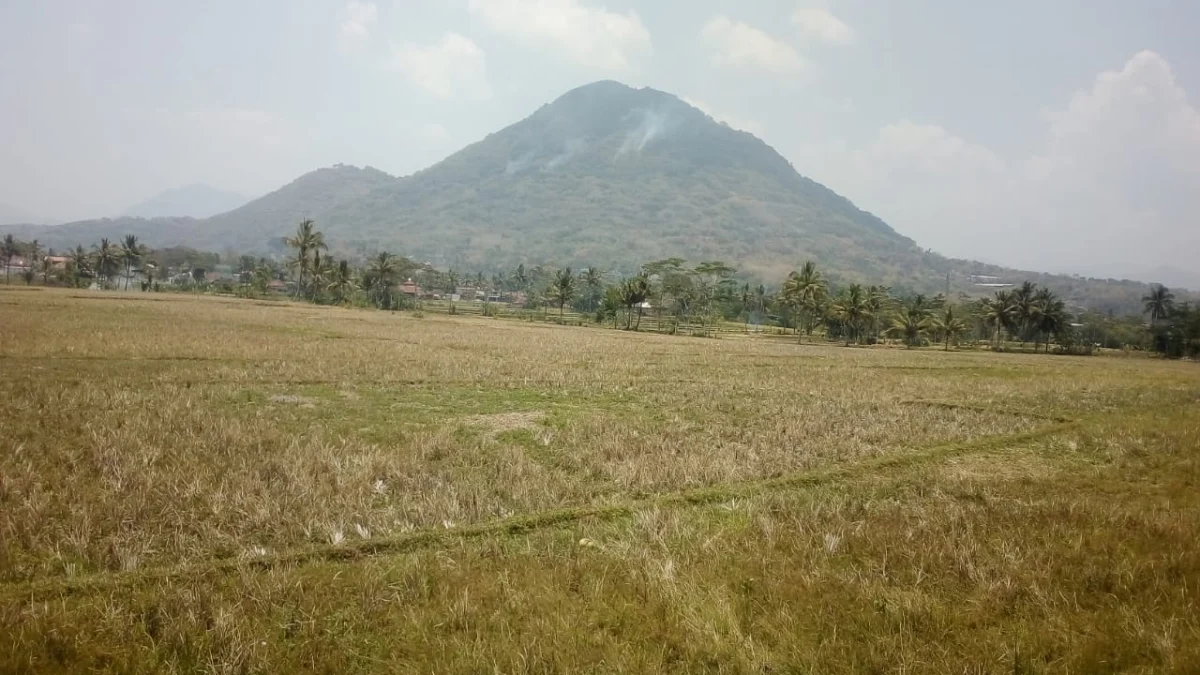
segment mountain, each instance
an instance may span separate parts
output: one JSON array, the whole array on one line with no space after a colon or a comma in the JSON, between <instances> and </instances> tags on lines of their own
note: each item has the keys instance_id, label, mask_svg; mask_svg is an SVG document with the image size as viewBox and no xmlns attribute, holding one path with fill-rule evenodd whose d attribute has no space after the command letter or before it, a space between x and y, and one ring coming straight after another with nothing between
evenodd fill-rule
<instances>
[{"instance_id":1,"label":"mountain","mask_svg":"<svg viewBox=\"0 0 1200 675\"><path fill-rule=\"evenodd\" d=\"M51 247L72 248L78 244L86 247L104 237L116 240L127 234L136 234L143 243L153 247L186 246L217 252L233 246L242 251L266 253L280 250L282 236L293 231L297 222L306 217L320 218L333 204L358 198L375 189L395 181L395 177L370 167L360 168L341 164L310 172L281 188L231 211L201 220L188 217L158 217L154 218L124 217L76 221L52 227L0 227L0 232L10 232L22 239L37 238Z\"/></svg>"},{"instance_id":2,"label":"mountain","mask_svg":"<svg viewBox=\"0 0 1200 675\"><path fill-rule=\"evenodd\" d=\"M250 198L240 194L221 190L204 184L195 184L166 190L125 210L121 216L138 218L179 217L205 218L232 210L248 202Z\"/></svg>"},{"instance_id":3,"label":"mountain","mask_svg":"<svg viewBox=\"0 0 1200 675\"><path fill-rule=\"evenodd\" d=\"M353 239L357 223L343 222L335 228L328 220L329 214L340 205L357 203L375 190L386 188L398 181L395 177L369 166L362 168L341 164L308 173L279 189L232 211L218 215L205 221L190 241L194 245L220 251L229 244L242 250L266 251L275 248L284 236L294 231L296 223L304 218L314 218L332 241ZM391 243L382 239L378 245L387 246Z\"/></svg>"},{"instance_id":4,"label":"mountain","mask_svg":"<svg viewBox=\"0 0 1200 675\"><path fill-rule=\"evenodd\" d=\"M323 221L328 237L382 242L418 257L457 266L537 260L610 266L669 256L731 260L762 276L781 275L807 255L840 267L847 264L895 266L897 256L919 257L921 249L878 219L810 179L800 176L782 156L756 137L721 124L672 95L651 89L633 89L611 81L575 89L527 118L468 147L432 167L328 211Z\"/></svg>"},{"instance_id":5,"label":"mountain","mask_svg":"<svg viewBox=\"0 0 1200 675\"><path fill-rule=\"evenodd\" d=\"M886 283L897 291L989 293L999 284L1031 280L1054 288L1075 305L1135 312L1144 283L1028 273L977 262L949 259L922 248L871 214L799 172L771 147L751 134L729 128L671 94L647 88L636 89L614 82L598 82L571 91L524 119L411 176L396 178L376 169L339 165L310 172L276 191L230 211L202 220L180 219L82 221L38 232L50 245L69 246L134 232L152 246L182 244L213 251L282 252L282 240L302 218L314 218L335 255L386 249L446 267L495 270L523 263L604 267L628 274L643 262L679 255L692 261L723 260L739 267L744 277L775 285L806 259L814 259L834 282Z\"/></svg>"},{"instance_id":6,"label":"mountain","mask_svg":"<svg viewBox=\"0 0 1200 675\"><path fill-rule=\"evenodd\" d=\"M200 237L206 244L253 248L279 239L302 215L316 219L328 240L354 249L388 248L440 264L461 267L508 266L521 260L634 267L639 261L670 256L731 260L763 278L783 275L806 256L821 260L830 268L890 270L919 263L924 252L873 215L795 171L786 159L753 135L731 129L670 94L650 89L635 89L613 82L599 82L570 92L521 121L412 176L396 179L368 168L351 175L345 166L311 174L271 195L204 223ZM342 183L334 189L322 179L328 172Z\"/></svg>"}]
</instances>

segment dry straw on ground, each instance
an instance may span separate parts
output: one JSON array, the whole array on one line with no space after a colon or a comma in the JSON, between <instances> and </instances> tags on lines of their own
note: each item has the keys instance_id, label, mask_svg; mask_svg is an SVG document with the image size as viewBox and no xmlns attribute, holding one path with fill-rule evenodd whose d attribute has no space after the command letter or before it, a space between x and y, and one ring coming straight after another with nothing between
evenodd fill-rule
<instances>
[{"instance_id":1,"label":"dry straw on ground","mask_svg":"<svg viewBox=\"0 0 1200 675\"><path fill-rule=\"evenodd\" d=\"M194 671L567 672L870 672L1084 672L1127 669L1184 672L1200 659L1195 593L1200 589L1200 499L1194 491L1200 435L1200 374L1194 365L1158 361L803 346L773 338L697 339L475 319L432 317L198 297L0 292L0 671Z\"/></svg>"}]
</instances>

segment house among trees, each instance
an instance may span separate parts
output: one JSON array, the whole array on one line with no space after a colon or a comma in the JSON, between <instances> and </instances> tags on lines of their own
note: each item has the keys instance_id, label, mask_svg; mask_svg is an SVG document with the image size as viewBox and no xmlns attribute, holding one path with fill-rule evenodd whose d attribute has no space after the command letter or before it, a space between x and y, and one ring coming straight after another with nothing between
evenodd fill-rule
<instances>
[{"instance_id":1,"label":"house among trees","mask_svg":"<svg viewBox=\"0 0 1200 675\"><path fill-rule=\"evenodd\" d=\"M400 287L401 292L406 295L415 298L420 294L420 287L409 277Z\"/></svg>"},{"instance_id":2,"label":"house among trees","mask_svg":"<svg viewBox=\"0 0 1200 675\"><path fill-rule=\"evenodd\" d=\"M27 259L21 256L14 256L7 264L7 272L18 274L23 273L29 266Z\"/></svg>"}]
</instances>

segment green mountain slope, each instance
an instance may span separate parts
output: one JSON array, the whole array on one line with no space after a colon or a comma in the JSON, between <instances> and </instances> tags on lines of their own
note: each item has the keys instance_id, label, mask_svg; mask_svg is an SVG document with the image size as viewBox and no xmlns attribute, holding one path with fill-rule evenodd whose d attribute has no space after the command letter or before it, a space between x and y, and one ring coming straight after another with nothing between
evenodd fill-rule
<instances>
[{"instance_id":1,"label":"green mountain slope","mask_svg":"<svg viewBox=\"0 0 1200 675\"><path fill-rule=\"evenodd\" d=\"M282 237L294 231L296 223L303 218L314 218L330 237L344 239L353 234L356 223L343 223L340 228L329 227L328 214L340 204L357 203L373 191L394 184L397 178L372 167L361 168L341 164L310 172L277 190L234 210L205 220L190 236L190 243L196 247L219 251L228 245L243 250L264 252L277 249Z\"/></svg>"},{"instance_id":2,"label":"green mountain slope","mask_svg":"<svg viewBox=\"0 0 1200 675\"><path fill-rule=\"evenodd\" d=\"M832 266L915 263L921 255L914 243L826 188L796 173L789 163L760 139L718 123L670 94L603 81L572 91L520 122L458 152L437 165L330 210L323 223L327 236L388 244L411 255L458 266L541 261L612 266L667 256L732 260L764 277L784 273L805 256L820 258Z\"/></svg>"}]
</instances>

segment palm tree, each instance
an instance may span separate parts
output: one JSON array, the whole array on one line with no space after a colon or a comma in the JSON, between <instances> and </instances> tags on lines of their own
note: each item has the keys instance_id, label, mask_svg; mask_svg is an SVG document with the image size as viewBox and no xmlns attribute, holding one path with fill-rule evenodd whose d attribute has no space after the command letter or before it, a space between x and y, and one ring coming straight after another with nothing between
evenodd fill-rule
<instances>
[{"instance_id":1,"label":"palm tree","mask_svg":"<svg viewBox=\"0 0 1200 675\"><path fill-rule=\"evenodd\" d=\"M846 344L849 345L852 334L856 345L859 341L862 323L867 314L867 299L863 287L859 284L852 284L847 290L838 297L831 308L833 313L846 327Z\"/></svg>"},{"instance_id":2,"label":"palm tree","mask_svg":"<svg viewBox=\"0 0 1200 675\"><path fill-rule=\"evenodd\" d=\"M1148 314L1152 325L1156 324L1169 316L1174 308L1175 296L1169 289L1161 284L1153 284L1148 294L1142 298L1144 314Z\"/></svg>"},{"instance_id":3,"label":"palm tree","mask_svg":"<svg viewBox=\"0 0 1200 675\"><path fill-rule=\"evenodd\" d=\"M454 295L457 295L459 276L453 269L449 269L445 276L445 283L446 297L449 303L449 314L456 314Z\"/></svg>"},{"instance_id":4,"label":"palm tree","mask_svg":"<svg viewBox=\"0 0 1200 675\"><path fill-rule=\"evenodd\" d=\"M6 275L6 283L10 283L10 267L12 259L16 257L20 252L20 248L12 234L6 234L4 238L2 246L0 246L0 256L4 259Z\"/></svg>"},{"instance_id":5,"label":"palm tree","mask_svg":"<svg viewBox=\"0 0 1200 675\"><path fill-rule=\"evenodd\" d=\"M951 305L947 305L944 315L939 317L935 317L932 322L932 328L943 336L945 343L945 351L948 351L952 340L956 345L959 338L967 332L967 324L962 319L958 318L954 315L954 307Z\"/></svg>"},{"instance_id":6,"label":"palm tree","mask_svg":"<svg viewBox=\"0 0 1200 675\"><path fill-rule=\"evenodd\" d=\"M313 220L305 218L299 224L295 235L284 240L287 245L297 250L297 256L292 260L292 264L298 268L297 294L303 294L305 287L305 282L309 266L309 252L327 248L323 238L323 234L315 229L315 224Z\"/></svg>"},{"instance_id":7,"label":"palm tree","mask_svg":"<svg viewBox=\"0 0 1200 675\"><path fill-rule=\"evenodd\" d=\"M529 281L524 264L523 263L518 265L518 266L512 275L512 283L515 291L523 291L527 288Z\"/></svg>"},{"instance_id":8,"label":"palm tree","mask_svg":"<svg viewBox=\"0 0 1200 675\"><path fill-rule=\"evenodd\" d=\"M750 306L753 297L751 289L748 282L741 288L739 299L741 304L744 321L744 333L749 333L749 328Z\"/></svg>"},{"instance_id":9,"label":"palm tree","mask_svg":"<svg viewBox=\"0 0 1200 675\"><path fill-rule=\"evenodd\" d=\"M573 300L576 294L576 280L570 267L556 271L547 292L548 299L558 304L560 312L560 324L563 319L565 305Z\"/></svg>"},{"instance_id":10,"label":"palm tree","mask_svg":"<svg viewBox=\"0 0 1200 675\"><path fill-rule=\"evenodd\" d=\"M1036 322L1035 316L1037 309L1035 305L1038 291L1036 285L1029 281L1024 281L1021 286L1012 292L1012 320L1015 326L1023 348L1031 330Z\"/></svg>"},{"instance_id":11,"label":"palm tree","mask_svg":"<svg viewBox=\"0 0 1200 675\"><path fill-rule=\"evenodd\" d=\"M120 255L125 267L125 290L128 290L132 266L140 260L144 252L143 248L138 242L137 236L131 234L125 236L120 249Z\"/></svg>"},{"instance_id":12,"label":"palm tree","mask_svg":"<svg viewBox=\"0 0 1200 675\"><path fill-rule=\"evenodd\" d=\"M921 341L922 336L928 331L931 326L930 316L931 312L931 306L924 295L918 294L911 299L900 312L894 316L890 332L903 336L907 345L911 347L918 345Z\"/></svg>"},{"instance_id":13,"label":"palm tree","mask_svg":"<svg viewBox=\"0 0 1200 675\"><path fill-rule=\"evenodd\" d=\"M1033 328L1042 333L1045 338L1045 351L1048 351L1048 346L1052 335L1057 337L1069 328L1069 322L1063 302L1048 291L1035 301L1032 314ZM1035 353L1037 347L1035 343Z\"/></svg>"},{"instance_id":14,"label":"palm tree","mask_svg":"<svg viewBox=\"0 0 1200 675\"><path fill-rule=\"evenodd\" d=\"M37 239L33 239L27 246L28 260L28 267L25 273L27 286L34 278L34 265L41 260L41 248Z\"/></svg>"},{"instance_id":15,"label":"palm tree","mask_svg":"<svg viewBox=\"0 0 1200 675\"><path fill-rule=\"evenodd\" d=\"M250 283L252 288L259 293L264 293L268 290L270 282L274 277L272 270L265 259L261 258L253 269Z\"/></svg>"},{"instance_id":16,"label":"palm tree","mask_svg":"<svg viewBox=\"0 0 1200 675\"><path fill-rule=\"evenodd\" d=\"M599 306L601 298L603 294L603 272L593 266L586 269L581 276L584 286L587 290L587 301L585 306L588 311L593 311Z\"/></svg>"},{"instance_id":17,"label":"palm tree","mask_svg":"<svg viewBox=\"0 0 1200 675\"><path fill-rule=\"evenodd\" d=\"M74 284L78 287L84 274L90 271L91 258L81 245L77 245L76 249L71 255L71 264L74 277Z\"/></svg>"},{"instance_id":18,"label":"palm tree","mask_svg":"<svg viewBox=\"0 0 1200 675\"><path fill-rule=\"evenodd\" d=\"M871 337L877 337L879 320L884 318L885 312L892 302L889 287L873 285L867 288L866 301L866 318L871 328ZM923 296L919 296L923 307L929 307Z\"/></svg>"},{"instance_id":19,"label":"palm tree","mask_svg":"<svg viewBox=\"0 0 1200 675\"><path fill-rule=\"evenodd\" d=\"M94 253L95 261L95 269L100 278L106 282L110 280L111 276L119 269L120 261L119 254L117 248L111 244L107 238L102 238Z\"/></svg>"},{"instance_id":20,"label":"palm tree","mask_svg":"<svg viewBox=\"0 0 1200 675\"><path fill-rule=\"evenodd\" d=\"M335 304L343 304L351 291L352 292L355 286L353 269L350 266L348 260L341 260L331 272L328 279L328 288L333 295Z\"/></svg>"},{"instance_id":21,"label":"palm tree","mask_svg":"<svg viewBox=\"0 0 1200 675\"><path fill-rule=\"evenodd\" d=\"M760 284L754 291L753 301L757 312L758 312L758 319L760 323L765 312L768 299L766 288L764 285Z\"/></svg>"},{"instance_id":22,"label":"palm tree","mask_svg":"<svg viewBox=\"0 0 1200 675\"><path fill-rule=\"evenodd\" d=\"M310 268L309 279L309 300L315 302L322 300L322 292L326 287L334 270L334 260L328 256L321 256L319 249L314 251L313 260Z\"/></svg>"},{"instance_id":23,"label":"palm tree","mask_svg":"<svg viewBox=\"0 0 1200 675\"><path fill-rule=\"evenodd\" d=\"M392 307L391 297L392 289L395 283L398 267L396 257L385 251L378 254L369 264L367 273L372 293L378 307L383 308Z\"/></svg>"},{"instance_id":24,"label":"palm tree","mask_svg":"<svg viewBox=\"0 0 1200 675\"><path fill-rule=\"evenodd\" d=\"M1013 322L1014 311L1011 294L1006 291L999 291L991 298L986 298L982 300L980 305L979 316L983 323L993 331L995 348L999 349L1001 331L1006 328L1010 328Z\"/></svg>"},{"instance_id":25,"label":"palm tree","mask_svg":"<svg viewBox=\"0 0 1200 675\"><path fill-rule=\"evenodd\" d=\"M804 330L807 335L811 336L812 331L815 327L818 306L826 288L823 277L812 261L806 261L799 272L792 272L784 284L782 292L785 303L795 311L799 317L803 318ZM796 327L797 336L799 337L802 323L798 321Z\"/></svg>"},{"instance_id":26,"label":"palm tree","mask_svg":"<svg viewBox=\"0 0 1200 675\"><path fill-rule=\"evenodd\" d=\"M648 278L644 274L625 280L620 287L620 299L627 311L626 329L632 328L636 331L640 326L640 321L642 314L642 306L650 292L650 286ZM637 310L637 325L633 325L633 310L636 306Z\"/></svg>"}]
</instances>

